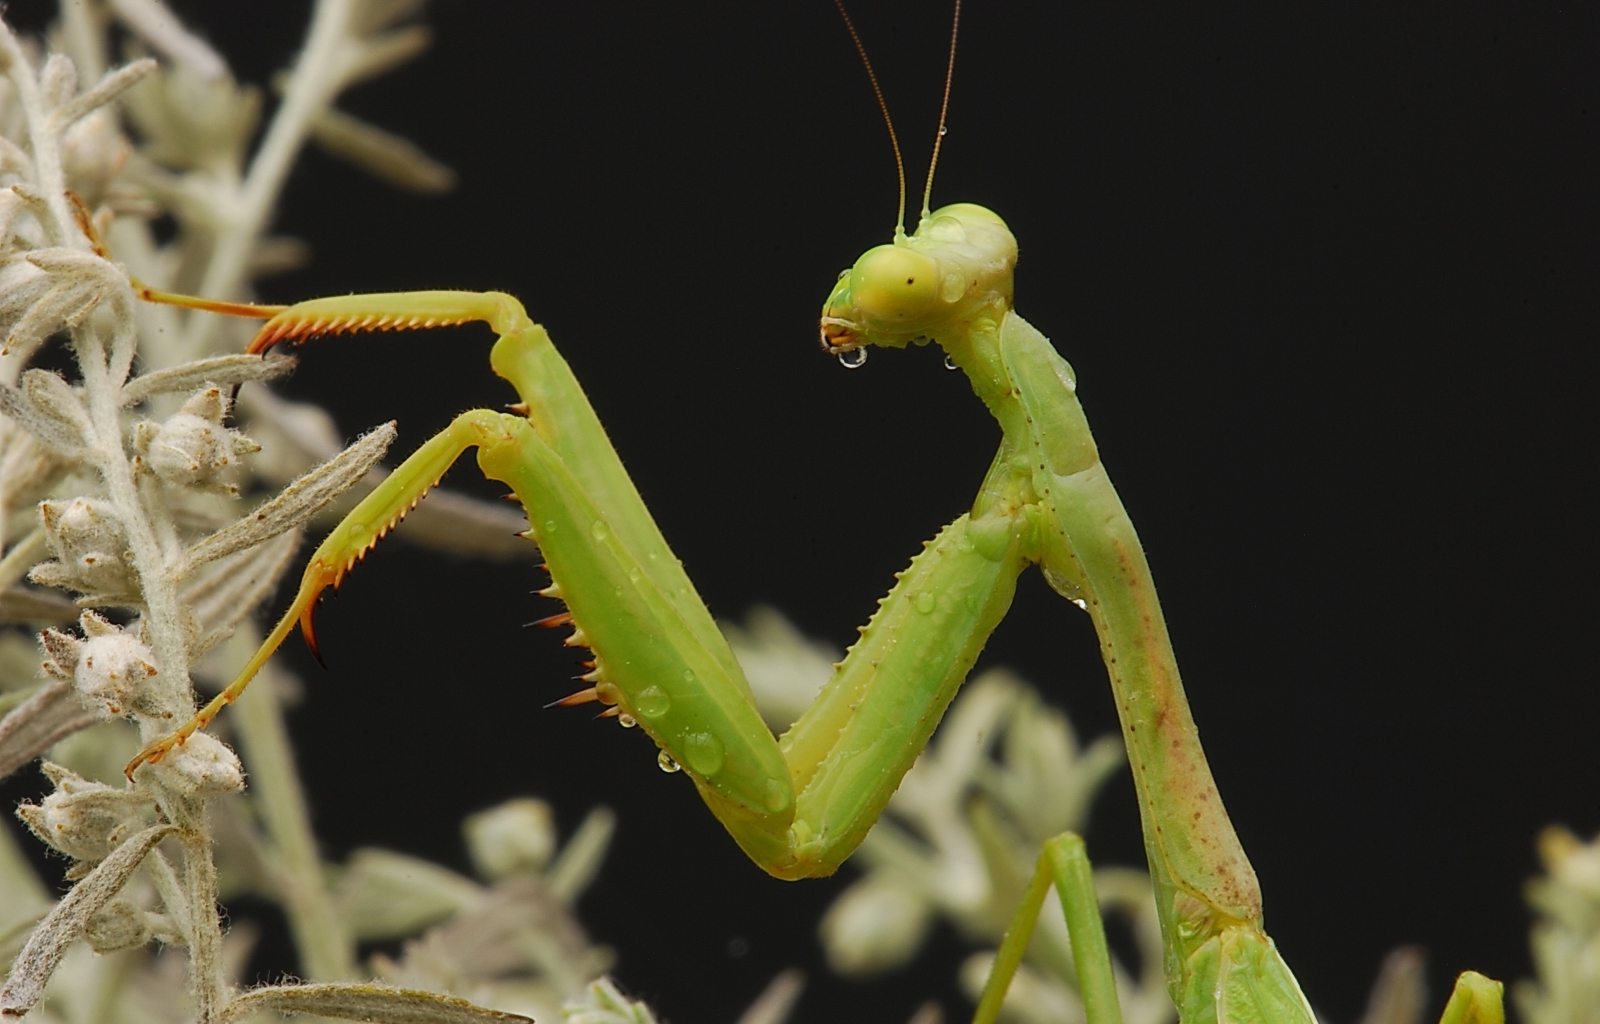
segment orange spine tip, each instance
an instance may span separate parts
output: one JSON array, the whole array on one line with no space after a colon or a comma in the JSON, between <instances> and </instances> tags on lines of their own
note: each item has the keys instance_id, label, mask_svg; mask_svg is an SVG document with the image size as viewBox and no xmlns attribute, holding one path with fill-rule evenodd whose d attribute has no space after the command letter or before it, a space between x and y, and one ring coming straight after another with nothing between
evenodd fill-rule
<instances>
[{"instance_id":1,"label":"orange spine tip","mask_svg":"<svg viewBox=\"0 0 1600 1024\"><path fill-rule=\"evenodd\" d=\"M528 625L546 628L553 628L572 623L572 615L570 611L563 611L534 621Z\"/></svg>"},{"instance_id":2,"label":"orange spine tip","mask_svg":"<svg viewBox=\"0 0 1600 1024\"><path fill-rule=\"evenodd\" d=\"M612 706L601 712L596 717L597 719L612 718L618 717L622 712L619 704L618 706Z\"/></svg>"}]
</instances>

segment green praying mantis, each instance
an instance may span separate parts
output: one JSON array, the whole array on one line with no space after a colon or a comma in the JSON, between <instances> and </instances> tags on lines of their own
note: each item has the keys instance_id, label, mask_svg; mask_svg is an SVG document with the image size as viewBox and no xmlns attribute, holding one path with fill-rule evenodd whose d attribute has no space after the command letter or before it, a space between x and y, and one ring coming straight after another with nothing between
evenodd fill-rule
<instances>
[{"instance_id":1,"label":"green praying mantis","mask_svg":"<svg viewBox=\"0 0 1600 1024\"><path fill-rule=\"evenodd\" d=\"M1168 987L1184 1021L1311 1022L1316 1018L1264 930L1256 878L1224 809L1190 714L1143 550L1099 457L1077 397L1075 374L1046 338L1011 308L1017 241L1001 218L980 206L959 204L929 211L925 202L917 230L867 252L840 277L822 311L823 348L855 360L869 348L938 343L997 421L1003 438L970 510L941 531L903 573L812 708L777 740L758 717L739 667L692 584L655 525L568 365L515 298L501 293L415 292L311 300L274 313L250 348L254 352L324 334L485 321L499 336L490 365L519 392L514 411L469 410L420 448L336 527L311 558L290 608L238 678L179 731L140 753L128 770L159 759L232 701L297 625L313 645L312 616L319 594L342 579L470 447L485 475L512 486L553 578L544 595L566 602L571 644L594 652L587 687L567 702L594 702L652 736L666 765L679 766L742 849L769 874L788 879L829 874L855 849L907 772L1009 604L1018 574L1037 563L1055 589L1089 614L1099 637L1129 754L1165 942ZM992 1020L1049 885L1062 894L1091 1023L1119 1020L1103 934L1081 843L1066 837L1049 844L1000 955L977 1019ZM1500 1021L1498 985L1470 972L1459 980L1443 1021Z\"/></svg>"}]
</instances>

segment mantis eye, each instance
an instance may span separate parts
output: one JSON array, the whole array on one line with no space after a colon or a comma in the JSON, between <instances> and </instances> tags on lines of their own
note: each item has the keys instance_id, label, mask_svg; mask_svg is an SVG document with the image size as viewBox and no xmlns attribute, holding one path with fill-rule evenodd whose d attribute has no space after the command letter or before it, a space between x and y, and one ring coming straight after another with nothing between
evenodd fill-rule
<instances>
[{"instance_id":1,"label":"mantis eye","mask_svg":"<svg viewBox=\"0 0 1600 1024\"><path fill-rule=\"evenodd\" d=\"M880 245L868 251L858 259L850 275L850 294L859 313L868 320L891 323L923 316L932 308L940 295L940 277L936 260L902 246Z\"/></svg>"}]
</instances>

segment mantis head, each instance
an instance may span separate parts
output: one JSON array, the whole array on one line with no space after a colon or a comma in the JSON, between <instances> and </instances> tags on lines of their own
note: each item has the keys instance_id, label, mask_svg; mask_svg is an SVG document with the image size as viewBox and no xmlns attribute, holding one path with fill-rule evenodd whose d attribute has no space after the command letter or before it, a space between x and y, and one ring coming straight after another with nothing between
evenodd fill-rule
<instances>
[{"instance_id":1,"label":"mantis head","mask_svg":"<svg viewBox=\"0 0 1600 1024\"><path fill-rule=\"evenodd\" d=\"M822 311L821 344L828 353L841 354L869 345L897 347L934 340L986 313L997 317L1010 309L1017 242L1001 218L986 208L972 204L952 204L924 216L912 236L898 235L891 244L877 246L863 254L849 271L842 272Z\"/></svg>"}]
</instances>

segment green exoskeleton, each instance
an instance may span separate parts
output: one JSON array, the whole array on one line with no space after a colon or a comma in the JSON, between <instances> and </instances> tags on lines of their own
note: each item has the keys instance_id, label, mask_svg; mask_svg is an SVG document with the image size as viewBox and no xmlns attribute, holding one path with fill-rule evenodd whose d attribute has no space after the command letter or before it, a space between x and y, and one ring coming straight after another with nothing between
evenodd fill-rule
<instances>
[{"instance_id":1,"label":"green exoskeleton","mask_svg":"<svg viewBox=\"0 0 1600 1024\"><path fill-rule=\"evenodd\" d=\"M1314 1024L1315 1016L1263 927L1260 890L1214 783L1186 700L1151 576L1136 533L1104 469L1078 399L1074 372L1046 338L1012 308L1017 241L1001 218L979 205L959 204L924 213L915 231L869 251L841 276L822 310L821 337L828 352L859 360L869 348L938 343L997 420L1003 439L969 511L944 528L911 562L811 708L780 738L765 727L730 648L652 519L566 362L516 299L503 293L425 292L347 296L299 303L271 316L250 348L253 352L316 335L484 321L499 335L490 364L521 396L513 412L469 410L421 447L340 523L313 555L291 607L238 678L187 725L138 754L128 772L162 757L234 700L298 623L310 642L314 606L470 447L485 475L510 485L524 508L553 580L543 594L565 601L574 631L566 642L593 651L590 686L566 702L598 701L640 726L660 748L664 766L679 765L736 842L766 871L785 880L829 874L857 847L928 740L991 633L1007 612L1019 573L1037 563L1055 589L1089 613L1099 636L1132 768L1164 939L1167 985L1185 1023ZM1049 844L978 1013L991 1021L1049 884L1061 891L1092 1024L1119 1021L1104 939L1081 842L1066 836ZM1459 980L1445 1022L1501 1022L1499 985L1470 972Z\"/></svg>"}]
</instances>

